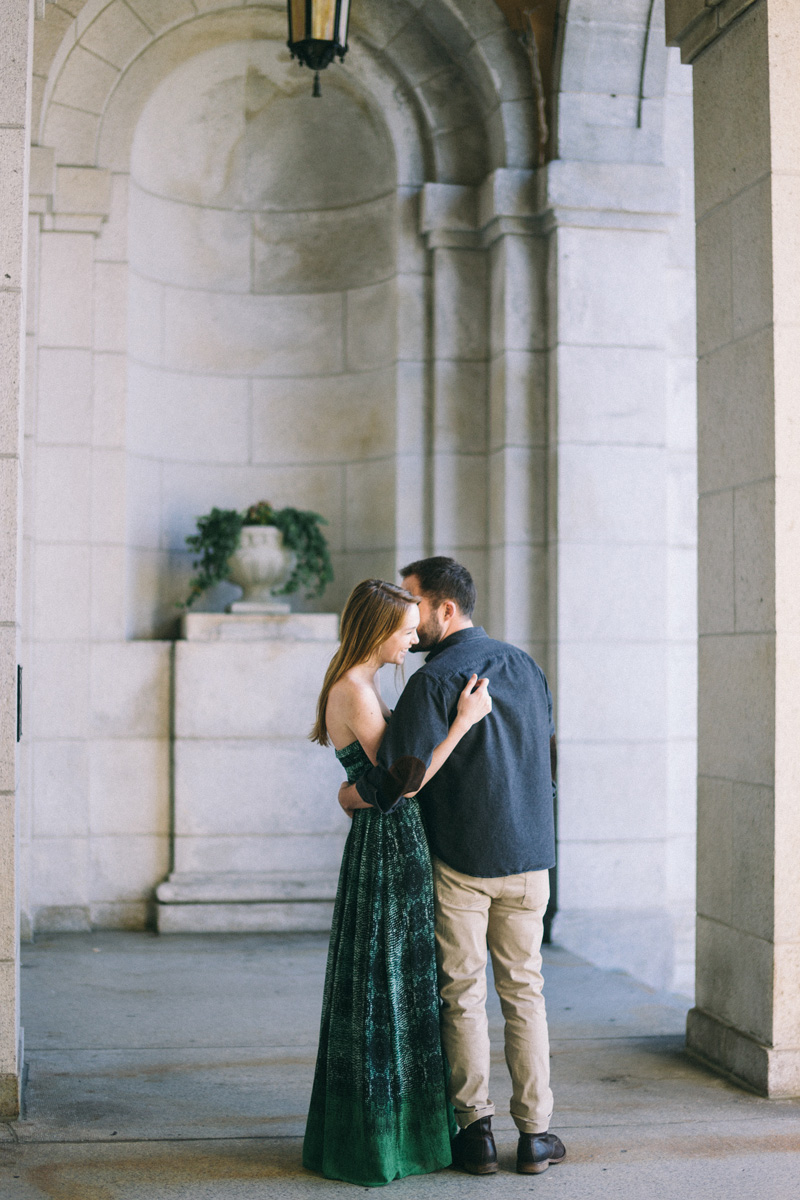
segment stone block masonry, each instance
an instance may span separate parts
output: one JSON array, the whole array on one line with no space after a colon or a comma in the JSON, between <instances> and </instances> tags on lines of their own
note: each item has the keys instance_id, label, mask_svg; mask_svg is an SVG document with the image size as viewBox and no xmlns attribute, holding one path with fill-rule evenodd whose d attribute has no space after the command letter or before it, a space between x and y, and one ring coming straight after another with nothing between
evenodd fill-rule
<instances>
[{"instance_id":1,"label":"stone block masonry","mask_svg":"<svg viewBox=\"0 0 800 1200\"><path fill-rule=\"evenodd\" d=\"M183 619L184 640L176 645L174 697L174 866L168 881L158 887L158 929L165 933L304 929L329 929L347 820L335 800L343 772L331 750L313 746L306 740L322 678L338 641L336 614L269 616L190 614Z\"/></svg>"}]
</instances>

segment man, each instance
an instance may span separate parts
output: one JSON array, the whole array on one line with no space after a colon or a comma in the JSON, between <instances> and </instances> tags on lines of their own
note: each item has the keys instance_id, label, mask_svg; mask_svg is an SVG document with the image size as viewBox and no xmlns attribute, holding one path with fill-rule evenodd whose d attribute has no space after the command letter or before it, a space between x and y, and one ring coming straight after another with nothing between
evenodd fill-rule
<instances>
[{"instance_id":1,"label":"man","mask_svg":"<svg viewBox=\"0 0 800 1200\"><path fill-rule=\"evenodd\" d=\"M372 805L389 812L396 792L385 786L390 765L406 755L430 763L431 748L445 738L461 691L472 674L489 677L493 713L472 728L420 796L433 858L437 952L442 1002L442 1037L451 1069L450 1096L460 1129L453 1143L454 1165L476 1175L496 1172L497 1155L490 1122L495 1109L489 1098L490 1048L485 1004L487 941L505 1021L505 1052L513 1083L511 1113L519 1131L517 1172L537 1174L566 1156L562 1141L548 1131L553 1104L549 1081L549 1042L542 988L541 943L549 889L548 871L555 861L553 798L556 758L551 696L544 674L532 658L514 646L490 638L471 619L477 593L468 570L449 557L434 557L411 563L401 571L405 587L420 599L419 649L429 652L425 665L412 676L398 702L374 767L353 786L343 785L339 798L345 810Z\"/></svg>"}]
</instances>

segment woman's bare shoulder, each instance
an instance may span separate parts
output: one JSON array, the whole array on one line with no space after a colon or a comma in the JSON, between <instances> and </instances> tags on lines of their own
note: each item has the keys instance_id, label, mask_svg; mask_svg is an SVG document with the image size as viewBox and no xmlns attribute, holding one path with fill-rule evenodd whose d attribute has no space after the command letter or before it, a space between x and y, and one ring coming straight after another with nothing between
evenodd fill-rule
<instances>
[{"instance_id":1,"label":"woman's bare shoulder","mask_svg":"<svg viewBox=\"0 0 800 1200\"><path fill-rule=\"evenodd\" d=\"M362 678L345 675L332 687L329 695L327 711L327 723L331 739L340 748L356 738L374 760L374 754L385 726L378 697L370 683Z\"/></svg>"},{"instance_id":2,"label":"woman's bare shoulder","mask_svg":"<svg viewBox=\"0 0 800 1200\"><path fill-rule=\"evenodd\" d=\"M368 682L348 672L335 683L329 692L329 706L332 701L336 708L346 712L368 708L379 707L379 702L374 689Z\"/></svg>"},{"instance_id":3,"label":"woman's bare shoulder","mask_svg":"<svg viewBox=\"0 0 800 1200\"><path fill-rule=\"evenodd\" d=\"M365 681L353 672L348 672L337 680L330 690L331 698L335 695L344 697L357 695L369 689Z\"/></svg>"}]
</instances>

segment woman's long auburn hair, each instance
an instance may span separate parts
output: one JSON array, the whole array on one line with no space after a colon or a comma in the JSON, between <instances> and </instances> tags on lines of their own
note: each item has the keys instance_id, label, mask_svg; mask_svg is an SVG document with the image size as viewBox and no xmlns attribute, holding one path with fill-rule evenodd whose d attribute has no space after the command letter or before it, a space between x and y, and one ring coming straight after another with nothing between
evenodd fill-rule
<instances>
[{"instance_id":1,"label":"woman's long auburn hair","mask_svg":"<svg viewBox=\"0 0 800 1200\"><path fill-rule=\"evenodd\" d=\"M340 623L340 644L328 667L318 701L316 721L309 737L324 747L330 744L326 721L327 704L331 689L351 668L368 661L379 647L401 627L409 605L420 601L403 587L378 579L367 579L356 585L345 604Z\"/></svg>"}]
</instances>

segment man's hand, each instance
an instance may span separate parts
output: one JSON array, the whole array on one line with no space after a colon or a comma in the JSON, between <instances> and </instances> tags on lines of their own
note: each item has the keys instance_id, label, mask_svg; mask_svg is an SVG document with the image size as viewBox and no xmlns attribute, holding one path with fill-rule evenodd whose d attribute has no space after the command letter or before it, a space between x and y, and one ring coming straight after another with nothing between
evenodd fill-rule
<instances>
[{"instance_id":1,"label":"man's hand","mask_svg":"<svg viewBox=\"0 0 800 1200\"><path fill-rule=\"evenodd\" d=\"M372 808L372 806L362 800L357 791L355 784L350 784L346 782L339 787L338 800L340 805L352 820L353 813L358 809Z\"/></svg>"}]
</instances>

